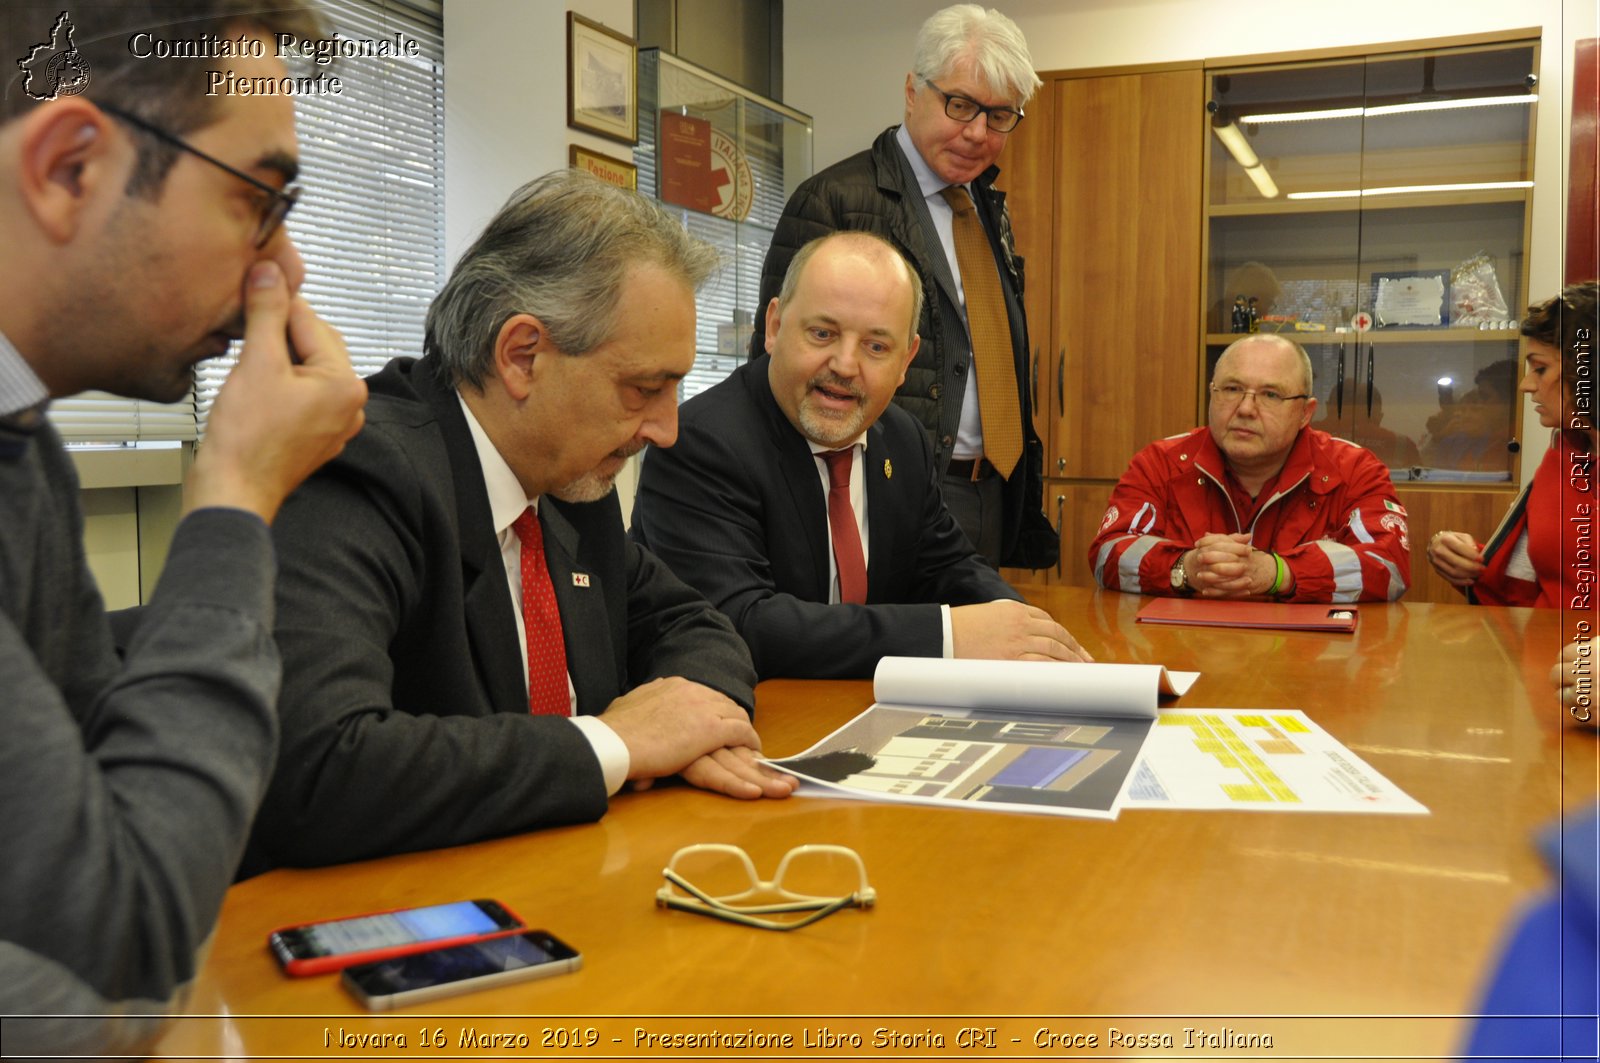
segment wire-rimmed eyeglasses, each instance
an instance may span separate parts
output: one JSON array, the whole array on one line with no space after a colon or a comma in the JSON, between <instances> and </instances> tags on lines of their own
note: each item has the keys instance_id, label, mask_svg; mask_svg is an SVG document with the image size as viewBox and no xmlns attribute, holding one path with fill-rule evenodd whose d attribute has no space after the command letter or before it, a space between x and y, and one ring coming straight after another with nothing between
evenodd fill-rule
<instances>
[{"instance_id":1,"label":"wire-rimmed eyeglasses","mask_svg":"<svg viewBox=\"0 0 1600 1063\"><path fill-rule=\"evenodd\" d=\"M111 105L102 103L98 105L100 110L112 117L128 124L170 145L195 156L247 183L266 195L266 199L255 236L255 247L259 249L265 247L299 199L302 191L298 186L280 190L196 148L180 137L133 114Z\"/></svg>"},{"instance_id":2,"label":"wire-rimmed eyeglasses","mask_svg":"<svg viewBox=\"0 0 1600 1063\"><path fill-rule=\"evenodd\" d=\"M854 850L839 845L801 845L785 854L772 881L761 880L749 855L742 848L730 844L708 843L683 847L676 852L662 873L668 884L656 890L657 906L706 915L757 928L784 931L805 927L845 908L871 908L875 903L876 893L868 884L863 861ZM787 876L802 877L806 866L822 863L831 865L825 879L843 884L840 875L855 881L857 888L841 894L818 894L787 889L783 886ZM715 893L691 881L689 876L702 874L710 861L720 865ZM774 920L763 916L808 913L796 920Z\"/></svg>"},{"instance_id":3,"label":"wire-rimmed eyeglasses","mask_svg":"<svg viewBox=\"0 0 1600 1063\"><path fill-rule=\"evenodd\" d=\"M987 115L987 127L991 132L1005 133L1014 129L1024 116L1022 111L1007 107L993 107L982 104L967 96L947 92L928 79L923 79L926 84L945 99L944 111L949 118L962 123L970 123L980 114Z\"/></svg>"},{"instance_id":4,"label":"wire-rimmed eyeglasses","mask_svg":"<svg viewBox=\"0 0 1600 1063\"><path fill-rule=\"evenodd\" d=\"M1213 400L1220 408L1232 408L1241 404L1247 395L1253 396L1260 407L1267 410L1277 410L1282 408L1284 404L1291 401L1311 398L1311 394L1285 395L1274 389L1267 388L1261 389L1249 388L1233 383L1217 384L1213 383L1208 386Z\"/></svg>"}]
</instances>

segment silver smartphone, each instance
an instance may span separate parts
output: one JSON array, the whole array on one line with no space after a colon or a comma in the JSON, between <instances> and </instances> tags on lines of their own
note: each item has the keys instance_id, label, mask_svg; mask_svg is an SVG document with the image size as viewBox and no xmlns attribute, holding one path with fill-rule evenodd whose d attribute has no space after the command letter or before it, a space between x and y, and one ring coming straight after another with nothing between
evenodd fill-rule
<instances>
[{"instance_id":1,"label":"silver smartphone","mask_svg":"<svg viewBox=\"0 0 1600 1063\"><path fill-rule=\"evenodd\" d=\"M545 930L515 932L440 949L436 949L344 969L343 981L347 989L370 1010L386 1010L456 994L576 971L581 967L581 954Z\"/></svg>"}]
</instances>

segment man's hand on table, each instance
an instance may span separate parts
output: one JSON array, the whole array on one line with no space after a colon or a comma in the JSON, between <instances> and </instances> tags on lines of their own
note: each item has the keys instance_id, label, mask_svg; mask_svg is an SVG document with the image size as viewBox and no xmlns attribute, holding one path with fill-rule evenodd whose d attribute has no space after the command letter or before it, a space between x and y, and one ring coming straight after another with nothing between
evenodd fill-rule
<instances>
[{"instance_id":1,"label":"man's hand on table","mask_svg":"<svg viewBox=\"0 0 1600 1063\"><path fill-rule=\"evenodd\" d=\"M796 784L792 778L781 775L755 761L761 742L744 708L717 690L681 677L665 677L646 683L613 701L599 719L608 725L629 749L629 778L636 790L648 787L655 778L680 774L693 785L743 799L789 796Z\"/></svg>"},{"instance_id":2,"label":"man's hand on table","mask_svg":"<svg viewBox=\"0 0 1600 1063\"><path fill-rule=\"evenodd\" d=\"M953 655L957 658L1091 662L1092 658L1069 632L1042 609L1013 600L999 600L988 603L950 608Z\"/></svg>"}]
</instances>

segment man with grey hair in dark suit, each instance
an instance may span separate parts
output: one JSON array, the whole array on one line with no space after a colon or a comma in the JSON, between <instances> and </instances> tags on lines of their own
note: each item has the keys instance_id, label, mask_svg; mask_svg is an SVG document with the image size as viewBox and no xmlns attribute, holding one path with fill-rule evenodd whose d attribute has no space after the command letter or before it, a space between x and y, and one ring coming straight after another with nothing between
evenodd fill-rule
<instances>
[{"instance_id":1,"label":"man with grey hair in dark suit","mask_svg":"<svg viewBox=\"0 0 1600 1063\"><path fill-rule=\"evenodd\" d=\"M572 170L541 177L518 190L464 255L428 313L426 357L397 359L369 380L367 424L342 456L290 498L274 531L281 565L276 636L285 660L282 756L258 822L248 870L273 864L321 864L460 843L537 827L598 819L619 787L679 773L692 784L741 798L786 797L794 783L755 762L759 741L748 716L755 677L748 653L729 623L647 551L627 542L612 482L628 457L648 443L670 447L677 433L676 386L694 361L694 291L716 266L715 254L655 203Z\"/></svg>"}]
</instances>

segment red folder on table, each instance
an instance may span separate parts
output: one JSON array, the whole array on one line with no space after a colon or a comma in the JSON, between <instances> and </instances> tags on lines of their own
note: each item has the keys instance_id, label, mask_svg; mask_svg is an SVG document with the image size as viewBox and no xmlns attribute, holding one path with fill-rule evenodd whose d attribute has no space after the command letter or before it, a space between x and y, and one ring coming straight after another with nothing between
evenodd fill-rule
<instances>
[{"instance_id":1,"label":"red folder on table","mask_svg":"<svg viewBox=\"0 0 1600 1063\"><path fill-rule=\"evenodd\" d=\"M1297 604L1257 601L1218 600L1197 598L1157 598L1141 609L1137 616L1138 622L1166 624L1344 632L1353 634L1359 613L1352 605Z\"/></svg>"}]
</instances>

